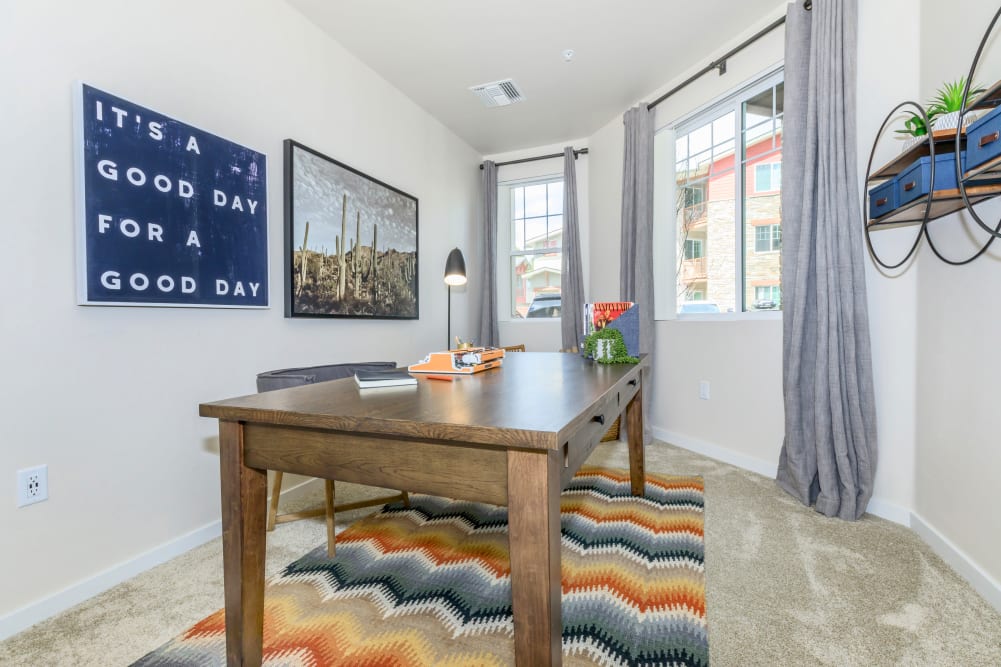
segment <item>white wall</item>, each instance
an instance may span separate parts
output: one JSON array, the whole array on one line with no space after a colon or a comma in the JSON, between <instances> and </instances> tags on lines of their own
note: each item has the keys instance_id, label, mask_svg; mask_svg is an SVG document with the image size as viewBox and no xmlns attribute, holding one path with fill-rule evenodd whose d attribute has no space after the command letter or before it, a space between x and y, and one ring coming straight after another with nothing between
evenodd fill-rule
<instances>
[{"instance_id":1,"label":"white wall","mask_svg":"<svg viewBox=\"0 0 1001 667\"><path fill-rule=\"evenodd\" d=\"M1001 447L997 419L1001 364L997 344L1001 337L1001 311L997 307L1001 273L1001 242L996 241L990 251L966 266L955 267L942 263L924 244L918 258L916 515L967 556L972 564L994 580L995 588L1001 580L1001 515L997 493L1001 464ZM921 8L921 99L929 99L943 83L966 75L981 37L997 9L996 4L972 0L958 0L947 5L925 1ZM986 236L964 213L931 223L930 231L936 246L947 256L958 260L968 256L982 246ZM980 67L973 80L988 85L1001 79L1001 40L996 29L986 54L988 62ZM1001 205L994 201L976 208L985 222L995 225L1001 216ZM943 42L942 35L960 35L964 38ZM1001 607L1001 588L996 588L995 603Z\"/></svg>"},{"instance_id":2,"label":"white wall","mask_svg":"<svg viewBox=\"0 0 1001 667\"><path fill-rule=\"evenodd\" d=\"M766 319L753 316L742 319L729 316L713 321L658 320L656 326L652 408L649 420L656 434L673 442L719 454L720 447L729 450L725 455L761 470L774 472L783 435L781 380L781 321L773 316ZM591 234L591 292L594 300L618 300L623 138L622 119L619 115L589 138L591 157L590 201L593 223ZM728 61L726 76L709 73L657 106L656 128L669 126L740 85L747 83L782 60L784 33L781 27ZM783 15L784 4L725 44L706 43L706 53L695 56L689 69L642 99L648 103L687 78L702 66ZM703 379L711 383L711 400L698 399L699 384ZM674 262L663 254L655 252L655 262Z\"/></svg>"},{"instance_id":3,"label":"white wall","mask_svg":"<svg viewBox=\"0 0 1001 667\"><path fill-rule=\"evenodd\" d=\"M510 297L510 288L505 284L509 279L509 272L505 270L509 263L508 247L509 231L503 228L506 223L503 215L504 203L499 201L498 238L498 250L497 265L500 269L498 277L498 302L500 310L499 333L501 345L526 344L526 351L543 352L557 352L562 346L561 323L559 319L524 319L510 318L507 308ZM588 253L590 229L590 212L588 195L590 159L588 154L579 155L575 165L577 181L579 226L583 268L585 301L589 300L588 279L590 275L590 258ZM498 182L502 185L507 182L563 175L563 159L561 157L498 167ZM566 145L577 149L588 148L588 141L583 138L500 154L487 155L483 158L498 163L532 157L561 153Z\"/></svg>"},{"instance_id":4,"label":"white wall","mask_svg":"<svg viewBox=\"0 0 1001 667\"><path fill-rule=\"evenodd\" d=\"M0 31L0 88L6 90L0 132L5 159L0 162L0 215L6 231L0 249L5 305L1 321L5 381L0 385L2 464L0 474L0 520L5 548L0 554L0 622L4 615L220 519L216 423L197 417L197 403L253 392L256 372L285 366L386 358L407 364L441 345L445 337L446 291L441 274L450 247L477 248L478 154L281 1L260 0L127 2L94 0L86 3L4 3ZM266 153L269 159L271 309L265 310L82 307L75 305L72 95L79 80ZM292 137L420 198L420 321L284 320L283 316L282 139ZM49 501L15 510L15 469L42 463L49 465ZM468 292L453 296L453 320L473 330L479 286L473 270Z\"/></svg>"}]
</instances>

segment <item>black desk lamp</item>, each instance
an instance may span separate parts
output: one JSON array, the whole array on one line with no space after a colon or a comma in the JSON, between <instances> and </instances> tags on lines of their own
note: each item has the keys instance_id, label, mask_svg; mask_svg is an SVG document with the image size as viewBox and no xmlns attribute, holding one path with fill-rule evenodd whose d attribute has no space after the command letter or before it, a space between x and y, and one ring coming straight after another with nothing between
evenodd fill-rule
<instances>
[{"instance_id":1,"label":"black desk lamp","mask_svg":"<svg viewBox=\"0 0 1001 667\"><path fill-rule=\"evenodd\" d=\"M445 349L448 350L452 349L451 342L452 341L450 328L451 308L451 286L465 285L467 281L465 264L463 256L459 248L457 247L450 251L446 263L444 277L444 281L448 287L448 327L447 331L448 339L448 343Z\"/></svg>"}]
</instances>

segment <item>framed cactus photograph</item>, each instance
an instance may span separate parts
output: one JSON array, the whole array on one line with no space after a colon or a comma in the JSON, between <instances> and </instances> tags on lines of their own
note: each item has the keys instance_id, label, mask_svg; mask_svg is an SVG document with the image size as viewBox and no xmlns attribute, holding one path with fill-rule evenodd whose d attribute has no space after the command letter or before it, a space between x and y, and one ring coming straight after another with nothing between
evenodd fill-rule
<instances>
[{"instance_id":1,"label":"framed cactus photograph","mask_svg":"<svg viewBox=\"0 0 1001 667\"><path fill-rule=\"evenodd\" d=\"M385 319L418 319L418 199L288 138L284 143L285 185L285 317L339 317Z\"/></svg>"}]
</instances>

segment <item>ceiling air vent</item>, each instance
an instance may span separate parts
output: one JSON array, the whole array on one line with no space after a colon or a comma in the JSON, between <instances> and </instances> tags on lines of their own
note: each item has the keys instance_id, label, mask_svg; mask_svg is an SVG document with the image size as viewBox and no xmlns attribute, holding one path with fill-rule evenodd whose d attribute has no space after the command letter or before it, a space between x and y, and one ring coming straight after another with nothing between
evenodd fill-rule
<instances>
[{"instance_id":1,"label":"ceiling air vent","mask_svg":"<svg viewBox=\"0 0 1001 667\"><path fill-rule=\"evenodd\" d=\"M474 86L469 89L488 107L504 106L523 101L525 98L513 80L509 79Z\"/></svg>"}]
</instances>

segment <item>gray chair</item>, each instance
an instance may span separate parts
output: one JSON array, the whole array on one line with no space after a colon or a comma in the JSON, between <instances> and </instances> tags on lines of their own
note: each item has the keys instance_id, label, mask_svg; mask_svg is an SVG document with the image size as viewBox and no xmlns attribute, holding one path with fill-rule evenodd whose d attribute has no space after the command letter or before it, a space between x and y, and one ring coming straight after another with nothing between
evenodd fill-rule
<instances>
[{"instance_id":1,"label":"gray chair","mask_svg":"<svg viewBox=\"0 0 1001 667\"><path fill-rule=\"evenodd\" d=\"M335 550L334 518L336 511L344 511L388 503L400 500L409 507L409 498L406 492L391 496L377 498L338 505L334 505L334 480L325 480L325 507L280 515L277 513L283 473L275 470L271 501L267 518L267 531L273 531L276 524L301 519L325 515L326 519L328 556L333 557ZM257 390L263 392L352 377L357 372L394 369L398 365L393 362L365 362L326 365L276 370L257 374Z\"/></svg>"}]
</instances>

